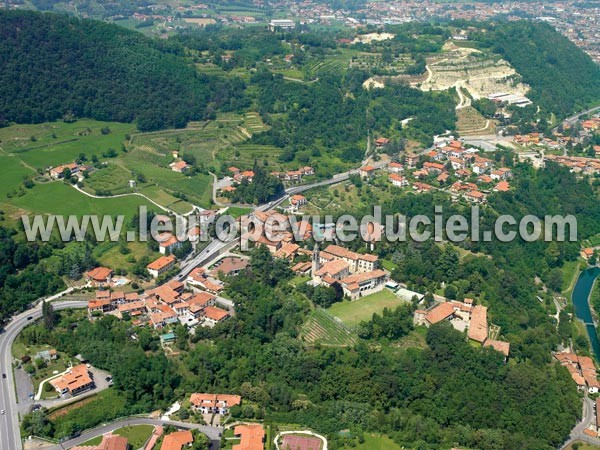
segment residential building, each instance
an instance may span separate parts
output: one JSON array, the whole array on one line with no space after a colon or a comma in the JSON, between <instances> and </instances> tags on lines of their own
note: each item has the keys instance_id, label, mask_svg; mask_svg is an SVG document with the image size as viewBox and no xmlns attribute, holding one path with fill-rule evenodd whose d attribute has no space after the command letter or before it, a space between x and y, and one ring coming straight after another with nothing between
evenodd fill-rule
<instances>
[{"instance_id":1,"label":"residential building","mask_svg":"<svg viewBox=\"0 0 600 450\"><path fill-rule=\"evenodd\" d=\"M234 429L234 436L240 436L240 443L233 445L232 450L264 450L264 444L265 434L263 426L260 424L244 424L240 425L236 425Z\"/></svg>"},{"instance_id":2,"label":"residential building","mask_svg":"<svg viewBox=\"0 0 600 450\"><path fill-rule=\"evenodd\" d=\"M241 404L241 398L239 395L221 394L195 393L190 396L190 402L193 409L203 414L215 414L224 415L229 414L230 408Z\"/></svg>"},{"instance_id":3,"label":"residential building","mask_svg":"<svg viewBox=\"0 0 600 450\"><path fill-rule=\"evenodd\" d=\"M392 162L388 164L387 168L390 173L400 173L404 171L404 168L402 164L397 162Z\"/></svg>"},{"instance_id":4,"label":"residential building","mask_svg":"<svg viewBox=\"0 0 600 450\"><path fill-rule=\"evenodd\" d=\"M91 283L96 286L103 286L110 283L113 273L112 269L105 267L97 267L85 273L86 279Z\"/></svg>"},{"instance_id":5,"label":"residential building","mask_svg":"<svg viewBox=\"0 0 600 450\"><path fill-rule=\"evenodd\" d=\"M359 169L359 174L361 178L366 179L372 178L374 176L376 168L373 166L367 165L369 166L364 166Z\"/></svg>"},{"instance_id":6,"label":"residential building","mask_svg":"<svg viewBox=\"0 0 600 450\"><path fill-rule=\"evenodd\" d=\"M171 433L164 436L162 444L160 450L181 450L185 448L190 446L193 442L193 436L191 431L188 430L184 431L179 431Z\"/></svg>"},{"instance_id":7,"label":"residential building","mask_svg":"<svg viewBox=\"0 0 600 450\"><path fill-rule=\"evenodd\" d=\"M229 317L229 312L220 308L213 306L208 306L204 308L203 315L206 323L210 325L215 325L223 321Z\"/></svg>"},{"instance_id":8,"label":"residential building","mask_svg":"<svg viewBox=\"0 0 600 450\"><path fill-rule=\"evenodd\" d=\"M390 182L391 180L392 185L400 188L407 187L409 184L408 180L404 177L399 175L396 173L391 173L389 176Z\"/></svg>"},{"instance_id":9,"label":"residential building","mask_svg":"<svg viewBox=\"0 0 600 450\"><path fill-rule=\"evenodd\" d=\"M85 364L80 364L69 369L66 373L59 377L51 380L49 382L61 396L66 395L76 396L76 395L91 389L95 387L93 379L91 377L87 367Z\"/></svg>"},{"instance_id":10,"label":"residential building","mask_svg":"<svg viewBox=\"0 0 600 450\"><path fill-rule=\"evenodd\" d=\"M92 446L88 445L82 446L77 446L71 447L71 450L128 450L128 438L116 435L108 434L102 435L102 440L98 445Z\"/></svg>"},{"instance_id":11,"label":"residential building","mask_svg":"<svg viewBox=\"0 0 600 450\"><path fill-rule=\"evenodd\" d=\"M177 238L176 236L169 232L165 232L158 235L156 238L159 243L159 252L164 255L172 253L175 249L179 248L182 244Z\"/></svg>"},{"instance_id":12,"label":"residential building","mask_svg":"<svg viewBox=\"0 0 600 450\"><path fill-rule=\"evenodd\" d=\"M152 277L156 278L172 269L176 263L176 258L172 254L168 256L162 256L156 260L146 266L147 270L152 276Z\"/></svg>"}]
</instances>

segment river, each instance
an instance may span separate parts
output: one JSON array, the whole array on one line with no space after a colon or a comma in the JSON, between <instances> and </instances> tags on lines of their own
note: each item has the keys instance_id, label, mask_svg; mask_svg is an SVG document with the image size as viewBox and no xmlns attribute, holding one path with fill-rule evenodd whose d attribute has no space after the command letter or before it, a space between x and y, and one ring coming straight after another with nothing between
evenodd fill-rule
<instances>
[{"instance_id":1,"label":"river","mask_svg":"<svg viewBox=\"0 0 600 450\"><path fill-rule=\"evenodd\" d=\"M597 360L600 361L600 342L597 335L593 320L589 303L589 299L592 288L596 279L600 274L600 267L589 268L581 272L573 291L572 295L572 299L575 309L575 313L578 318L583 321L586 327L593 350Z\"/></svg>"}]
</instances>

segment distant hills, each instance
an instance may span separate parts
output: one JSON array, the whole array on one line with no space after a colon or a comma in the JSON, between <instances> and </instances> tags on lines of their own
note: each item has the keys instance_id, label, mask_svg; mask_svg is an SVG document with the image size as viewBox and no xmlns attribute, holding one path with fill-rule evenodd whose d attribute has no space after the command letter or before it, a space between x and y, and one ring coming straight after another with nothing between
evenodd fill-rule
<instances>
[{"instance_id":1,"label":"distant hills","mask_svg":"<svg viewBox=\"0 0 600 450\"><path fill-rule=\"evenodd\" d=\"M183 49L172 42L154 41L136 32L98 21L84 20L63 15L18 11L0 11L0 121L15 121L21 123L36 123L58 119L66 115L112 121L128 122L136 121L140 130L151 130L169 127L183 127L190 120L200 119L230 99L235 88L228 81L197 74L193 66L187 64L182 55Z\"/></svg>"}]
</instances>

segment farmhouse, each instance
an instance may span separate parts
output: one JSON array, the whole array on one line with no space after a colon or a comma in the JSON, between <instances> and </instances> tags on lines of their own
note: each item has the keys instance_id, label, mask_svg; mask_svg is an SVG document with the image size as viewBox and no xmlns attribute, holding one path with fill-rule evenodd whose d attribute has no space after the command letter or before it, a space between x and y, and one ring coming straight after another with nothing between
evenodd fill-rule
<instances>
[{"instance_id":1,"label":"farmhouse","mask_svg":"<svg viewBox=\"0 0 600 450\"><path fill-rule=\"evenodd\" d=\"M188 170L190 166L184 161L179 161L170 164L171 169L175 172L182 173Z\"/></svg>"},{"instance_id":2,"label":"farmhouse","mask_svg":"<svg viewBox=\"0 0 600 450\"><path fill-rule=\"evenodd\" d=\"M79 172L80 166L75 163L69 163L71 164L60 165L50 169L49 173L51 178L56 179L60 179L64 177L65 170L68 169L70 170L71 174L75 174Z\"/></svg>"}]
</instances>

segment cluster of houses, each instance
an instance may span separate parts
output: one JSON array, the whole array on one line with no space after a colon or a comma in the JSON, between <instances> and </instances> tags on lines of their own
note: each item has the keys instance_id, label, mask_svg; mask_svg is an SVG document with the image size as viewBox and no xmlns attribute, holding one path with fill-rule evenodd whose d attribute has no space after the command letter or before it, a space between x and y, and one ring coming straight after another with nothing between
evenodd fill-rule
<instances>
[{"instance_id":1,"label":"cluster of houses","mask_svg":"<svg viewBox=\"0 0 600 450\"><path fill-rule=\"evenodd\" d=\"M479 343L485 347L491 347L508 357L511 345L507 342L489 338L489 330L487 318L487 307L480 305L474 305L473 300L466 297L462 302L453 300L440 302L426 310L420 309L415 310L413 320L415 325L428 327L434 324L444 321L448 321L457 330L462 332L467 331L467 336L471 341Z\"/></svg>"},{"instance_id":2,"label":"cluster of houses","mask_svg":"<svg viewBox=\"0 0 600 450\"><path fill-rule=\"evenodd\" d=\"M271 172L270 175L278 178L285 182L290 183L297 183L301 182L304 176L310 176L315 174L314 170L311 166L306 166L296 170L292 170L285 172Z\"/></svg>"},{"instance_id":3,"label":"cluster of houses","mask_svg":"<svg viewBox=\"0 0 600 450\"><path fill-rule=\"evenodd\" d=\"M185 290L185 284L179 281L174 280L139 294L104 290L98 290L94 299L88 301L88 312L90 319L100 315L111 314L122 319L126 317L132 319L134 325L141 326L150 326L156 329L162 329L172 324L180 323L189 327L200 324L204 326L213 326L227 319L231 315L228 311L217 306L218 297L213 293L196 289L194 282L196 275L192 272L186 281L191 280L188 284L189 290Z\"/></svg>"},{"instance_id":4,"label":"cluster of houses","mask_svg":"<svg viewBox=\"0 0 600 450\"><path fill-rule=\"evenodd\" d=\"M593 175L600 174L600 159L584 157L568 156L546 155L544 159L552 161L569 168L571 172L586 175Z\"/></svg>"},{"instance_id":5,"label":"cluster of houses","mask_svg":"<svg viewBox=\"0 0 600 450\"><path fill-rule=\"evenodd\" d=\"M455 199L461 197L475 203L484 203L487 195L490 191L503 192L510 190L510 185L508 181L512 176L511 168L504 167L496 167L496 161L477 155L478 149L465 148L459 140L451 140L446 142L442 141L432 150L424 155L428 160L421 167L417 167L421 156L414 154L407 154L404 159L404 163L394 161L387 164L388 180L394 186L400 188L412 187L417 193L427 192L437 188L422 180L435 180L441 189L447 189ZM359 168L359 174L362 179L372 179L375 175L377 168L369 165ZM453 179L458 180L449 185ZM378 138L376 144L383 138Z\"/></svg>"},{"instance_id":6,"label":"cluster of houses","mask_svg":"<svg viewBox=\"0 0 600 450\"><path fill-rule=\"evenodd\" d=\"M560 364L568 369L574 381L581 390L587 390L589 394L594 394L600 392L600 384L597 379L596 369L593 361L591 357L583 356L579 356L574 353L566 352L554 353L554 358L560 362Z\"/></svg>"},{"instance_id":7,"label":"cluster of houses","mask_svg":"<svg viewBox=\"0 0 600 450\"><path fill-rule=\"evenodd\" d=\"M228 172L233 182L229 185L221 187L220 191L224 193L230 193L235 191L237 185L243 182L253 183L255 172L251 170L242 170L233 166L228 168ZM314 168L307 166L295 170L291 170L284 172L272 172L269 174L287 183L293 184L302 182L303 177L314 175Z\"/></svg>"}]
</instances>

